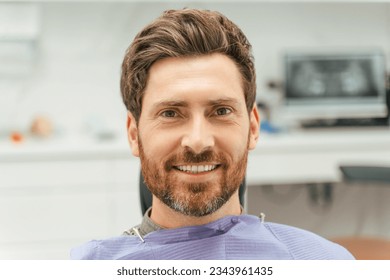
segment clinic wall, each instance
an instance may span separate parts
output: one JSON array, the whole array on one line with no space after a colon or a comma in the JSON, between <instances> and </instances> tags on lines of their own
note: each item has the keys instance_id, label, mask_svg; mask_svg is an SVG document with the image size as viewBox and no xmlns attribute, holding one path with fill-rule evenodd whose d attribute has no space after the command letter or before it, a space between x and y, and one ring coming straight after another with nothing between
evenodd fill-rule
<instances>
[{"instance_id":1,"label":"clinic wall","mask_svg":"<svg viewBox=\"0 0 390 280\"><path fill-rule=\"evenodd\" d=\"M23 129L28 127L33 116L37 114L47 115L62 129L69 133L82 133L92 121L98 121L101 126L106 126L122 132L125 120L125 109L120 99L119 86L120 66L125 50L139 29L166 9L186 6L219 10L238 23L247 35L253 46L258 78L258 98L273 101L277 98L278 93L270 91L266 85L270 80L281 81L283 73L282 55L287 50L340 49L380 48L388 55L390 50L390 4L346 3L342 4L304 3L203 3L193 4L189 1L188 5L168 3L38 3L40 9L40 33L35 51L35 56L32 71L16 80L5 81L3 77L1 82L9 84L1 98L1 117L11 119L6 125Z\"/></svg>"}]
</instances>

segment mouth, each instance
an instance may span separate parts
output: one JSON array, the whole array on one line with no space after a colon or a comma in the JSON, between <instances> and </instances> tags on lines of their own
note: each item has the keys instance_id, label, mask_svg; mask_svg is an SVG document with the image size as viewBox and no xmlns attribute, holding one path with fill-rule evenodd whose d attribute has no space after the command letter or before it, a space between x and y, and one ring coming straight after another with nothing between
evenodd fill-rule
<instances>
[{"instance_id":1,"label":"mouth","mask_svg":"<svg viewBox=\"0 0 390 280\"><path fill-rule=\"evenodd\" d=\"M216 169L221 165L218 164L212 164L208 165L182 165L174 166L173 168L180 171L188 173L195 174L204 173L212 171Z\"/></svg>"}]
</instances>

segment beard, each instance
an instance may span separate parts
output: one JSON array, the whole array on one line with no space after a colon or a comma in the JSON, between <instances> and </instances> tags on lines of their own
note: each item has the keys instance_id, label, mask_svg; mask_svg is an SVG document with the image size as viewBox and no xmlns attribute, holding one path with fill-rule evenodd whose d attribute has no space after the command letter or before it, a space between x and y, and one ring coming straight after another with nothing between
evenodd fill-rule
<instances>
[{"instance_id":1,"label":"beard","mask_svg":"<svg viewBox=\"0 0 390 280\"><path fill-rule=\"evenodd\" d=\"M222 207L237 191L244 179L247 165L248 150L247 148L237 161L231 160L222 153L216 153L212 150L208 150L198 154L193 153L190 149L186 149L181 152L174 154L165 160L160 161L154 161L152 156L148 157L145 154L140 137L138 136L141 165L141 170L146 184L152 194L166 205L172 209L187 216L202 217L213 213ZM175 164L188 165L208 162L216 162L220 164L217 169L210 172L219 172L219 178L211 181L192 183L186 182L178 178L178 172L182 172L174 168Z\"/></svg>"}]
</instances>

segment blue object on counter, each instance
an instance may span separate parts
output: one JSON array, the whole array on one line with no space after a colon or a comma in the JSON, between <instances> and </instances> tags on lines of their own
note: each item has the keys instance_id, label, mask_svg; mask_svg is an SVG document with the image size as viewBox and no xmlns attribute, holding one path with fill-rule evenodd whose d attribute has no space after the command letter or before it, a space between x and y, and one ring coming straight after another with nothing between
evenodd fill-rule
<instances>
[{"instance_id":1,"label":"blue object on counter","mask_svg":"<svg viewBox=\"0 0 390 280\"><path fill-rule=\"evenodd\" d=\"M276 133L280 132L280 129L272 125L270 122L266 121L261 121L260 128L261 131L269 133Z\"/></svg>"}]
</instances>

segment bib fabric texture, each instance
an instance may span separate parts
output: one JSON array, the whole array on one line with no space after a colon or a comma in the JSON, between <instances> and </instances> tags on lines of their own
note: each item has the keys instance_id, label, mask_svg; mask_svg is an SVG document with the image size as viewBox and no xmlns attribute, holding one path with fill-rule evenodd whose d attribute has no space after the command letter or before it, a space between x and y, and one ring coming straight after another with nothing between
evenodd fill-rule
<instances>
[{"instance_id":1,"label":"bib fabric texture","mask_svg":"<svg viewBox=\"0 0 390 280\"><path fill-rule=\"evenodd\" d=\"M71 252L71 259L97 259L124 260L128 259L149 260L166 260L173 259L184 260L188 259L193 260L197 259L232 260L248 259L277 260L289 259L306 260L330 260L355 259L346 249L315 234L304 230L289 226L272 223L262 223L258 217L251 215L241 215L239 216L227 216L218 220L205 225L185 227L174 229L165 229L152 232L143 237L144 242L138 236L120 236L102 240L93 240L79 247L73 248Z\"/></svg>"}]
</instances>

